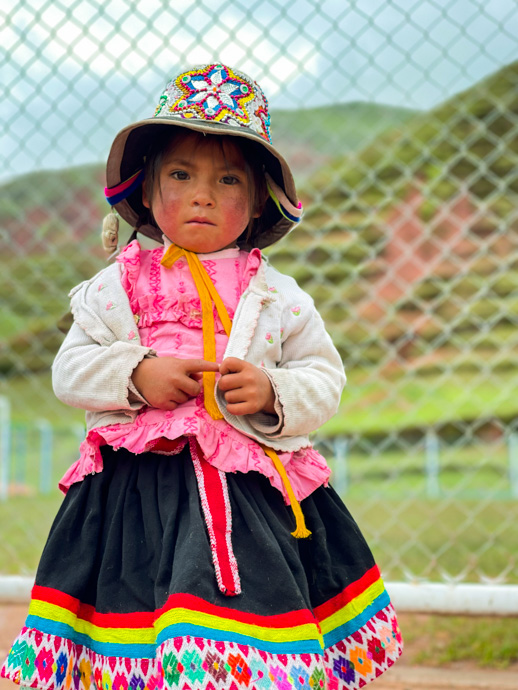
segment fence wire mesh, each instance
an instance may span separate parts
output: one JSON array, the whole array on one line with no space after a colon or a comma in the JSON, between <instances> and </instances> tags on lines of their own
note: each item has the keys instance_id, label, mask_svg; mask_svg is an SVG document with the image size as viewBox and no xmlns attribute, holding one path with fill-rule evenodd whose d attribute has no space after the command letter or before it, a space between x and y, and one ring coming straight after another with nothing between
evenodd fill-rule
<instances>
[{"instance_id":1,"label":"fence wire mesh","mask_svg":"<svg viewBox=\"0 0 518 690\"><path fill-rule=\"evenodd\" d=\"M55 324L67 309L67 291L105 265L98 235L105 211L103 162L115 133L127 123L151 115L166 80L181 67L219 60L251 73L271 99L273 140L291 162L306 211L302 226L267 252L274 266L293 275L314 298L345 361L349 382L338 415L315 438L334 469L334 481L370 542L388 579L451 581L517 582L518 452L516 387L518 382L518 11L514 0L390 0L309 0L238 2L187 0L176 3L85 0L6 0L0 10L0 70L3 92L0 108L0 285L2 340L0 351L0 525L0 573L32 573L59 498L55 482L75 457L82 430L82 413L61 406L51 392L49 366L63 337Z\"/></svg>"}]
</instances>

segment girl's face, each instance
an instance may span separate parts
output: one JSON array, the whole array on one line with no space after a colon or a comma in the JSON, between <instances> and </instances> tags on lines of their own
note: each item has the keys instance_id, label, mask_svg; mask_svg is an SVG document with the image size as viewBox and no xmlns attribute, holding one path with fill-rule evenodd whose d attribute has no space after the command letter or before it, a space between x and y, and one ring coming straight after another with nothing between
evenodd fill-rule
<instances>
[{"instance_id":1,"label":"girl's face","mask_svg":"<svg viewBox=\"0 0 518 690\"><path fill-rule=\"evenodd\" d=\"M231 139L205 138L199 133L189 133L176 139L165 153L151 200L143 187L143 204L152 211L155 221L165 236L178 246L197 253L208 253L235 246L237 239L247 227L251 216L249 180L243 156L239 148Z\"/></svg>"}]
</instances>

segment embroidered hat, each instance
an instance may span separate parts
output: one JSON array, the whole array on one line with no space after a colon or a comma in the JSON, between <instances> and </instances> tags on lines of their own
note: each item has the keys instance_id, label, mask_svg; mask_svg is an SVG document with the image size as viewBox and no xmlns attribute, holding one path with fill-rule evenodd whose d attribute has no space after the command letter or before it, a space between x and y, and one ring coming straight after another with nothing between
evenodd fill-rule
<instances>
[{"instance_id":1,"label":"embroidered hat","mask_svg":"<svg viewBox=\"0 0 518 690\"><path fill-rule=\"evenodd\" d=\"M107 185L105 192L107 200L130 225L135 226L145 211L142 201L141 186L144 176L145 157L152 141L156 139L160 127L174 126L205 133L241 137L256 142L264 170L269 197L264 206L258 225L260 232L251 238L247 248L269 246L281 238L302 218L302 206L298 201L293 177L289 165L273 146L270 134L270 119L267 101L259 85L244 73L221 64L211 64L204 66L198 66L183 72L169 82L161 96L153 117L139 121L122 129L114 139L107 162ZM162 242L162 233L156 225L148 224L139 226L137 231Z\"/></svg>"}]
</instances>

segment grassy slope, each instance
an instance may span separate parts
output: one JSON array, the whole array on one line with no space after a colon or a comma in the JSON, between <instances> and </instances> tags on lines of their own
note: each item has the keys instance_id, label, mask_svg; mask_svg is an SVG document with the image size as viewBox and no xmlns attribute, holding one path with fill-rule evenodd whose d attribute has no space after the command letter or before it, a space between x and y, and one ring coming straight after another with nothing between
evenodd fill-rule
<instances>
[{"instance_id":1,"label":"grassy slope","mask_svg":"<svg viewBox=\"0 0 518 690\"><path fill-rule=\"evenodd\" d=\"M459 183L466 182L477 198L485 199L495 191L495 182L503 178L509 181L506 190L500 189L499 197L509 191L514 194L518 191L518 186L513 170L516 166L518 153L518 134L514 122L518 108L518 62L515 62L428 112L417 114L407 120L403 132L399 126L388 129L355 155L345 158L338 157L312 181L312 189L324 191L326 204L341 204L346 196L358 192L365 197L381 198L387 186L397 190L407 187L409 171L428 182L427 191L439 201L444 200L457 191ZM477 174L477 160L487 161L487 170L495 176L492 183L489 176ZM365 170L376 170L371 186L365 186ZM313 194L308 187L307 194Z\"/></svg>"},{"instance_id":2,"label":"grassy slope","mask_svg":"<svg viewBox=\"0 0 518 690\"><path fill-rule=\"evenodd\" d=\"M518 228L514 220L517 187L515 171L518 160L518 130L512 126L518 112L518 63L514 63L435 109L407 120L403 131L397 126L384 132L366 147L323 166L303 189L307 210L304 227L270 252L274 265L290 272L313 294L351 372L350 385L341 414L327 427L330 433L343 429L424 425L449 418L471 420L483 415L512 419L518 410L514 396L503 395L518 379L518 345L514 317L518 308L518 263L513 257L513 244ZM440 245L442 225L434 216L463 187L480 216L466 237L481 249L478 257L459 258L459 271L445 271L441 266L433 277L406 285L405 296L386 306L383 317L371 325L356 317L356 308L368 295L378 257L382 258L386 242L384 230L389 215L417 181L425 200L417 211L424 220L432 220L427 230ZM398 353L399 365L382 374L378 369L391 352ZM409 341L408 334L424 314L428 323ZM414 380L404 380L411 366ZM305 262L297 261L301 251L306 251ZM434 353L434 357L419 357L424 352ZM504 234L510 247L503 249Z\"/></svg>"},{"instance_id":3,"label":"grassy slope","mask_svg":"<svg viewBox=\"0 0 518 690\"><path fill-rule=\"evenodd\" d=\"M303 149L309 149L308 156L313 155L319 160L323 158L334 158L338 155L342 156L361 149L381 133L395 127L400 128L415 116L415 111L407 109L360 102L334 105L295 111L281 110L272 112L272 139L288 157L295 156ZM304 171L297 169L295 159L295 173L301 175Z\"/></svg>"},{"instance_id":4,"label":"grassy slope","mask_svg":"<svg viewBox=\"0 0 518 690\"><path fill-rule=\"evenodd\" d=\"M518 620L511 618L452 616L438 616L407 614L398 615L400 627L405 641L405 651L403 663L421 666L449 666L459 664L458 670L462 671L473 666L488 669L508 669L518 672ZM498 687L498 677L494 676L494 688ZM465 662L470 662L468 667Z\"/></svg>"}]
</instances>

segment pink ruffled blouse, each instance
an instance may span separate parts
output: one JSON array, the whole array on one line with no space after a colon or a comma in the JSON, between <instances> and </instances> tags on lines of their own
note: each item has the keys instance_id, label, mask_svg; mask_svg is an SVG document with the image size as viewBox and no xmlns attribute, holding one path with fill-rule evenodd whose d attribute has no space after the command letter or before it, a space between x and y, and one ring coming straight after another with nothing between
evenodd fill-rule
<instances>
[{"instance_id":1,"label":"pink ruffled blouse","mask_svg":"<svg viewBox=\"0 0 518 690\"><path fill-rule=\"evenodd\" d=\"M268 477L273 486L282 492L287 503L286 490L270 459L256 441L246 436L222 419L213 420L205 410L203 397L202 393L170 411L144 406L133 423L111 425L90 430L80 447L81 458L69 470L59 484L65 492L71 484L82 479L77 468L103 468L100 447L107 444L117 449L122 447L136 454L151 451L173 455L181 451L189 436L195 436L206 460L217 469L227 472L242 472L257 471ZM175 356L181 358L203 358L203 345L201 303L186 260L181 258L168 270L160 265L164 249L142 250L135 240L121 252L117 259L123 266L122 281L134 315L142 345L154 349L159 356ZM233 248L199 256L232 319L240 297L260 265L261 254L258 248L249 253ZM279 457L285 468L297 499L301 500L322 484L326 485L330 472L325 460L317 451L309 447L292 453L280 453ZM228 339L216 311L214 311L217 361L222 361Z\"/></svg>"}]
</instances>

